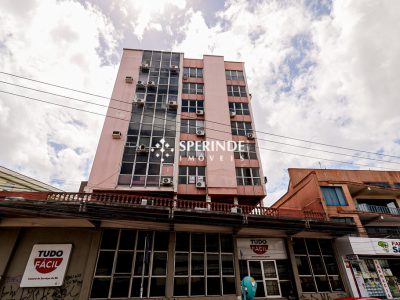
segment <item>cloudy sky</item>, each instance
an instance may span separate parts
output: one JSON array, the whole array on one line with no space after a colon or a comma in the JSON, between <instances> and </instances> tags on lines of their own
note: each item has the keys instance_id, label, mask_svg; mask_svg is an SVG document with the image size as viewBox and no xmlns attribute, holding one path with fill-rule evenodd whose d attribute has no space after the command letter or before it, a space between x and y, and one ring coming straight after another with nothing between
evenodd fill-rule
<instances>
[{"instance_id":1,"label":"cloudy sky","mask_svg":"<svg viewBox=\"0 0 400 300\"><path fill-rule=\"evenodd\" d=\"M253 107L258 135L264 170L268 177L266 205L272 203L285 192L288 184L287 167L326 168L399 169L400 165L400 12L400 0L301 1L279 0L275 1L163 0L146 1L126 0L69 1L59 0L2 0L0 4L0 112L0 165L10 168L67 190L75 191L81 180L87 179L97 145L104 118L100 115L54 106L15 95L42 100L103 114L108 103L107 99L46 85L5 74L14 74L107 97L111 93L123 47L179 51L191 58L201 58L203 54L224 55L226 60L245 61L249 87L253 97ZM37 89L97 103L98 105L79 103L68 98L42 93ZM16 85L34 88L30 90Z\"/></svg>"}]
</instances>

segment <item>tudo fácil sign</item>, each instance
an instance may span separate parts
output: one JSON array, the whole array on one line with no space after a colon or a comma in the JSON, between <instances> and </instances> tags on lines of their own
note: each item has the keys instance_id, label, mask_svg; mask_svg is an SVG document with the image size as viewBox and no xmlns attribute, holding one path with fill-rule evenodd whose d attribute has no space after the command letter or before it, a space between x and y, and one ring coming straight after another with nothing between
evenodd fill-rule
<instances>
[{"instance_id":1,"label":"tudo f\u00e1cil sign","mask_svg":"<svg viewBox=\"0 0 400 300\"><path fill-rule=\"evenodd\" d=\"M41 287L62 286L67 268L72 246L72 244L35 244L33 247L21 281L21 287Z\"/></svg>"},{"instance_id":2,"label":"tudo f\u00e1cil sign","mask_svg":"<svg viewBox=\"0 0 400 300\"><path fill-rule=\"evenodd\" d=\"M284 240L280 238L237 238L237 246L239 258L247 260L250 259L286 259L287 257Z\"/></svg>"}]
</instances>

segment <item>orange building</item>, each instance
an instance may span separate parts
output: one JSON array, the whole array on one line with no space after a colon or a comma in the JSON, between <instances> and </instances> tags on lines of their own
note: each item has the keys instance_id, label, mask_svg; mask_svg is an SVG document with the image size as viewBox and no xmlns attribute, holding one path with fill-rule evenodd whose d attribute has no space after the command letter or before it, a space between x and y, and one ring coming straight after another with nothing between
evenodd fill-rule
<instances>
[{"instance_id":1,"label":"orange building","mask_svg":"<svg viewBox=\"0 0 400 300\"><path fill-rule=\"evenodd\" d=\"M335 242L337 254L343 271L347 276L347 286L354 296L367 297L377 297L391 299L400 297L400 175L400 171L343 170L309 169L289 169L290 182L287 193L274 204L274 208L300 209L326 213L327 217L332 221L357 225L358 236L349 236L338 238Z\"/></svg>"}]
</instances>

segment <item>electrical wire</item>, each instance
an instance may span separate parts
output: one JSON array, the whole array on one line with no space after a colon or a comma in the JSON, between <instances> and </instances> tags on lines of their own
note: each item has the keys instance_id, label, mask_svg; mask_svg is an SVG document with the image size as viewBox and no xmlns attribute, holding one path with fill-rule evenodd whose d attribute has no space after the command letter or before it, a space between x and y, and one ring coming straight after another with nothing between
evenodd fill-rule
<instances>
[{"instance_id":1,"label":"electrical wire","mask_svg":"<svg viewBox=\"0 0 400 300\"><path fill-rule=\"evenodd\" d=\"M325 143L317 142L309 140L296 138L291 137L272 133L258 130L253 130L253 132L282 138L294 140L309 143L330 147L346 150L365 153L374 155L390 157L395 158L400 158L400 156L396 156L385 154L374 152L364 150L345 147ZM33 79L26 77L13 74L2 71L0 71L0 74L3 74L14 77L39 83L59 88L76 92L105 99L110 100L131 104L133 102L129 102L119 99L112 98L101 95L95 94L80 90L67 87L46 82ZM223 123L212 121L208 121L209 123L213 123L226 126L230 126ZM65 96L67 98L74 99L71 97ZM94 104L97 105L99 104Z\"/></svg>"},{"instance_id":2,"label":"electrical wire","mask_svg":"<svg viewBox=\"0 0 400 300\"><path fill-rule=\"evenodd\" d=\"M79 111L107 117L121 120L125 121L129 121L129 120L116 117L112 116L108 116L103 114L91 111L68 106L57 103L49 102L48 101L35 98L5 91L1 90L0 91L0 92L27 99L34 101L36 101L66 108ZM332 162L336 162L344 164L354 165L372 168L374 168L386 170L398 170L396 169L387 168L379 167L373 167L369 165L361 164L330 159L305 155L303 155L296 153L287 152L280 150L271 149L265 148L255 145L258 149L288 154L305 157L328 161ZM223 140L213 139L211 140L227 142ZM175 132L180 133L179 129ZM154 123L154 126L157 127ZM364 158L359 157L362 159ZM161 128L164 129L164 127Z\"/></svg>"},{"instance_id":3,"label":"electrical wire","mask_svg":"<svg viewBox=\"0 0 400 300\"><path fill-rule=\"evenodd\" d=\"M339 155L356 158L364 159L374 161L382 162L391 164L400 165L400 163L396 162L361 156L330 151L329 150L317 149L310 147L302 146L298 145L265 139L261 138L256 138L260 141L264 141L277 144L304 149L332 154ZM6 82L0 80L0 83L4 83L36 91L53 95L85 103L92 104L104 107L108 107L107 105L100 104L71 97L31 88ZM72 107L68 106L68 107L61 104L50 102L44 100L40 100L36 98L30 97L25 96L0 90L0 92L6 93L17 96L26 98L37 101L60 106L67 108L79 110L79 111L91 113L103 116L107 116L105 115L90 111ZM231 134L231 131L225 131L207 127L205 125L204 129L211 131ZM125 110L110 106L109 108L130 113L131 115L132 111L130 110ZM164 120L166 119L155 116L146 114L143 112L141 113L145 116L153 117L156 119ZM115 118L126 121L128 120L111 116L107 117ZM183 122L175 121L177 124L181 124ZM194 120L200 120L195 118L188 118ZM226 124L222 124L226 126L231 126ZM128 103L132 105L132 102ZM252 132L256 132L254 129ZM180 115L179 113L175 115Z\"/></svg>"}]
</instances>

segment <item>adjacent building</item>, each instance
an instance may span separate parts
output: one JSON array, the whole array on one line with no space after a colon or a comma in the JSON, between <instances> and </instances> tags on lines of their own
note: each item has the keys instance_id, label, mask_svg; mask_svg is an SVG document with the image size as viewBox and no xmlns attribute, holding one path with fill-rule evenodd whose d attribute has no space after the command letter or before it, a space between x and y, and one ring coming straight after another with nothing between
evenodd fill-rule
<instances>
[{"instance_id":1,"label":"adjacent building","mask_svg":"<svg viewBox=\"0 0 400 300\"><path fill-rule=\"evenodd\" d=\"M0 166L0 191L45 191L62 192L62 190L22 174L4 167Z\"/></svg>"},{"instance_id":2,"label":"adjacent building","mask_svg":"<svg viewBox=\"0 0 400 300\"><path fill-rule=\"evenodd\" d=\"M309 209L326 213L331 221L357 225L358 235L341 237L336 240L336 248L343 268L345 272L349 289L355 297L375 297L391 299L400 297L400 207L400 171L341 170L311 169L289 169L290 182L287 193L272 206L276 208Z\"/></svg>"}]
</instances>

